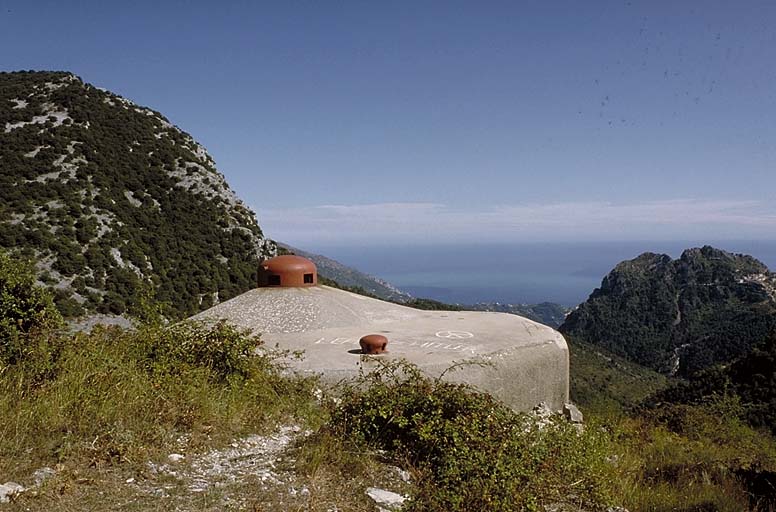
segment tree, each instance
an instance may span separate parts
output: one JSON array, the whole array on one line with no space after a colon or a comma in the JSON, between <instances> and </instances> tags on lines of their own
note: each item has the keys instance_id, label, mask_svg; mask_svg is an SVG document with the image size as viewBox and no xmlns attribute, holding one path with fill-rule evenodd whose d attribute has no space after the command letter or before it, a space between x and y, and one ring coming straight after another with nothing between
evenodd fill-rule
<instances>
[{"instance_id":1,"label":"tree","mask_svg":"<svg viewBox=\"0 0 776 512\"><path fill-rule=\"evenodd\" d=\"M17 362L23 355L28 337L38 331L55 328L61 325L62 319L55 307L51 295L44 289L37 286L32 264L17 259L0 250L0 363L12 364Z\"/></svg>"}]
</instances>

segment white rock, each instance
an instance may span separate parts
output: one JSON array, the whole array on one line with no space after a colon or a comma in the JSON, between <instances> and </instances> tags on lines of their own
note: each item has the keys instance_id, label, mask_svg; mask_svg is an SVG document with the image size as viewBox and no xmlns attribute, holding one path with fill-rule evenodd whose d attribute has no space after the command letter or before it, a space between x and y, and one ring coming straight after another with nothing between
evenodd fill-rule
<instances>
[{"instance_id":1,"label":"white rock","mask_svg":"<svg viewBox=\"0 0 776 512\"><path fill-rule=\"evenodd\" d=\"M37 470L33 473L33 478L36 486L40 486L47 480L52 477L56 474L55 470L49 467L44 467Z\"/></svg>"},{"instance_id":2,"label":"white rock","mask_svg":"<svg viewBox=\"0 0 776 512\"><path fill-rule=\"evenodd\" d=\"M396 466L390 466L391 469L396 472L400 479L404 482L409 483L411 479L411 476L409 472L400 468Z\"/></svg>"},{"instance_id":3,"label":"white rock","mask_svg":"<svg viewBox=\"0 0 776 512\"><path fill-rule=\"evenodd\" d=\"M168 461L171 463L176 463L181 461L186 458L185 457L185 456L180 454L174 453L168 455Z\"/></svg>"},{"instance_id":4,"label":"white rock","mask_svg":"<svg viewBox=\"0 0 776 512\"><path fill-rule=\"evenodd\" d=\"M128 484L134 483L135 482L135 478L133 477L129 478L125 481Z\"/></svg>"},{"instance_id":5,"label":"white rock","mask_svg":"<svg viewBox=\"0 0 776 512\"><path fill-rule=\"evenodd\" d=\"M580 424L583 423L583 415L574 404L570 403L564 403L563 408L563 414L566 418L569 421L576 424Z\"/></svg>"},{"instance_id":6,"label":"white rock","mask_svg":"<svg viewBox=\"0 0 776 512\"><path fill-rule=\"evenodd\" d=\"M4 484L0 484L0 503L5 503L9 502L12 496L22 492L26 489L19 484L14 482L7 482Z\"/></svg>"},{"instance_id":7,"label":"white rock","mask_svg":"<svg viewBox=\"0 0 776 512\"><path fill-rule=\"evenodd\" d=\"M366 492L369 497L377 504L380 509L384 509L390 511L397 511L401 510L403 504L407 497L403 495L378 488L369 487Z\"/></svg>"},{"instance_id":8,"label":"white rock","mask_svg":"<svg viewBox=\"0 0 776 512\"><path fill-rule=\"evenodd\" d=\"M542 430L550 424L552 420L556 413L544 402L541 402L533 408L530 414L535 419L535 423L538 428Z\"/></svg>"}]
</instances>

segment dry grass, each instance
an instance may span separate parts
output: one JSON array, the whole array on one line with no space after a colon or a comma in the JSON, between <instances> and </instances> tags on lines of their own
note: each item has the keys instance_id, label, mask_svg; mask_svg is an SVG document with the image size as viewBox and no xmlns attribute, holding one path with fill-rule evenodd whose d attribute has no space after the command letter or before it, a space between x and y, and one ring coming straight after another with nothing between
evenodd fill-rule
<instances>
[{"instance_id":1,"label":"dry grass","mask_svg":"<svg viewBox=\"0 0 776 512\"><path fill-rule=\"evenodd\" d=\"M379 487L438 504L459 498L458 493L480 480L497 489L501 481L487 481L488 474L513 475L533 484L534 489L512 489L528 509L542 510L544 499L563 500L569 505L582 496L578 482L586 482L586 510L595 510L613 502L635 511L746 510L752 506L738 469L776 469L776 442L768 435L751 429L738 419L740 406L726 398L703 406L677 406L648 412L640 417L593 418L588 425L589 435L578 436L562 424L543 432L514 427L512 419L525 426L525 417L514 415L484 395L472 395L462 387L449 388L422 380L395 382L370 390L368 381L344 390L340 406L322 405L314 398L315 381L286 376L275 356L235 358L201 347L202 360L173 350L179 340L174 337L155 342L153 336L171 336L156 326L135 333L111 329L73 337L38 340L26 362L0 368L0 483L12 480L32 488L33 471L45 466L56 468L56 474L39 487L31 489L0 509L39 511L143 510L374 511L374 505L364 492L369 487ZM280 426L294 424L314 432L308 437L300 433L271 453L272 478L262 478L262 472L246 470L231 479L213 477L213 485L193 491L201 472L196 465L214 450L226 450L248 435L277 433ZM369 432L381 422L400 444L380 436L385 452L378 451L352 433ZM225 352L257 342L227 329L214 334ZM423 465L427 453L450 466L434 479L436 468ZM474 478L457 488L447 476L458 470ZM403 482L392 464L411 470L413 484ZM331 412L356 430L333 428ZM185 453L185 460L175 465L166 461L169 453ZM514 458L498 455L521 438ZM550 490L536 500L524 499L538 489ZM492 456L483 457L474 446L487 448ZM455 414L446 414L452 403L461 405ZM248 462L268 463L260 453ZM184 336L203 336L203 332L185 331ZM229 361L227 373L218 361ZM596 502L599 491L607 498ZM167 346L172 351L158 357ZM459 437L473 436L471 443Z\"/></svg>"}]
</instances>

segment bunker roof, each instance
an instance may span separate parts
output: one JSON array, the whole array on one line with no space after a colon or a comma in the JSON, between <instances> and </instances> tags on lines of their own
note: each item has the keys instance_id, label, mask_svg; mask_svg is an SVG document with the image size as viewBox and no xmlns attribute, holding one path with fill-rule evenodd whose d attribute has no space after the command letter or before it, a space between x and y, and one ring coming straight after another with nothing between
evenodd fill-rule
<instances>
[{"instance_id":1,"label":"bunker roof","mask_svg":"<svg viewBox=\"0 0 776 512\"><path fill-rule=\"evenodd\" d=\"M378 364L379 359L405 358L425 372L436 377L461 360L485 364L466 365L456 371L445 372L445 380L465 382L492 394L517 410L529 410L541 401L558 410L568 398L569 373L567 344L561 334L551 328L516 315L501 313L454 311L424 311L371 298L326 286L302 287L258 287L197 315L194 319L225 320L260 335L265 344L293 351L304 350L305 358L290 363L297 371L321 374L324 380L334 382L357 375L360 367L368 369ZM387 354L362 356L359 340L370 333L387 337Z\"/></svg>"}]
</instances>

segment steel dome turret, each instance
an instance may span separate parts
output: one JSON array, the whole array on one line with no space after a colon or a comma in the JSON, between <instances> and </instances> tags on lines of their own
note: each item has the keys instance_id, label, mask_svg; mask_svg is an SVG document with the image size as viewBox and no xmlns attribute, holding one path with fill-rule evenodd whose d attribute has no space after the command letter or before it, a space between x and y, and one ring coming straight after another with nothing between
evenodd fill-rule
<instances>
[{"instance_id":1,"label":"steel dome turret","mask_svg":"<svg viewBox=\"0 0 776 512\"><path fill-rule=\"evenodd\" d=\"M318 283L316 266L310 259L295 255L281 255L262 262L260 265L258 276L258 283L259 287L301 287L314 286Z\"/></svg>"}]
</instances>

